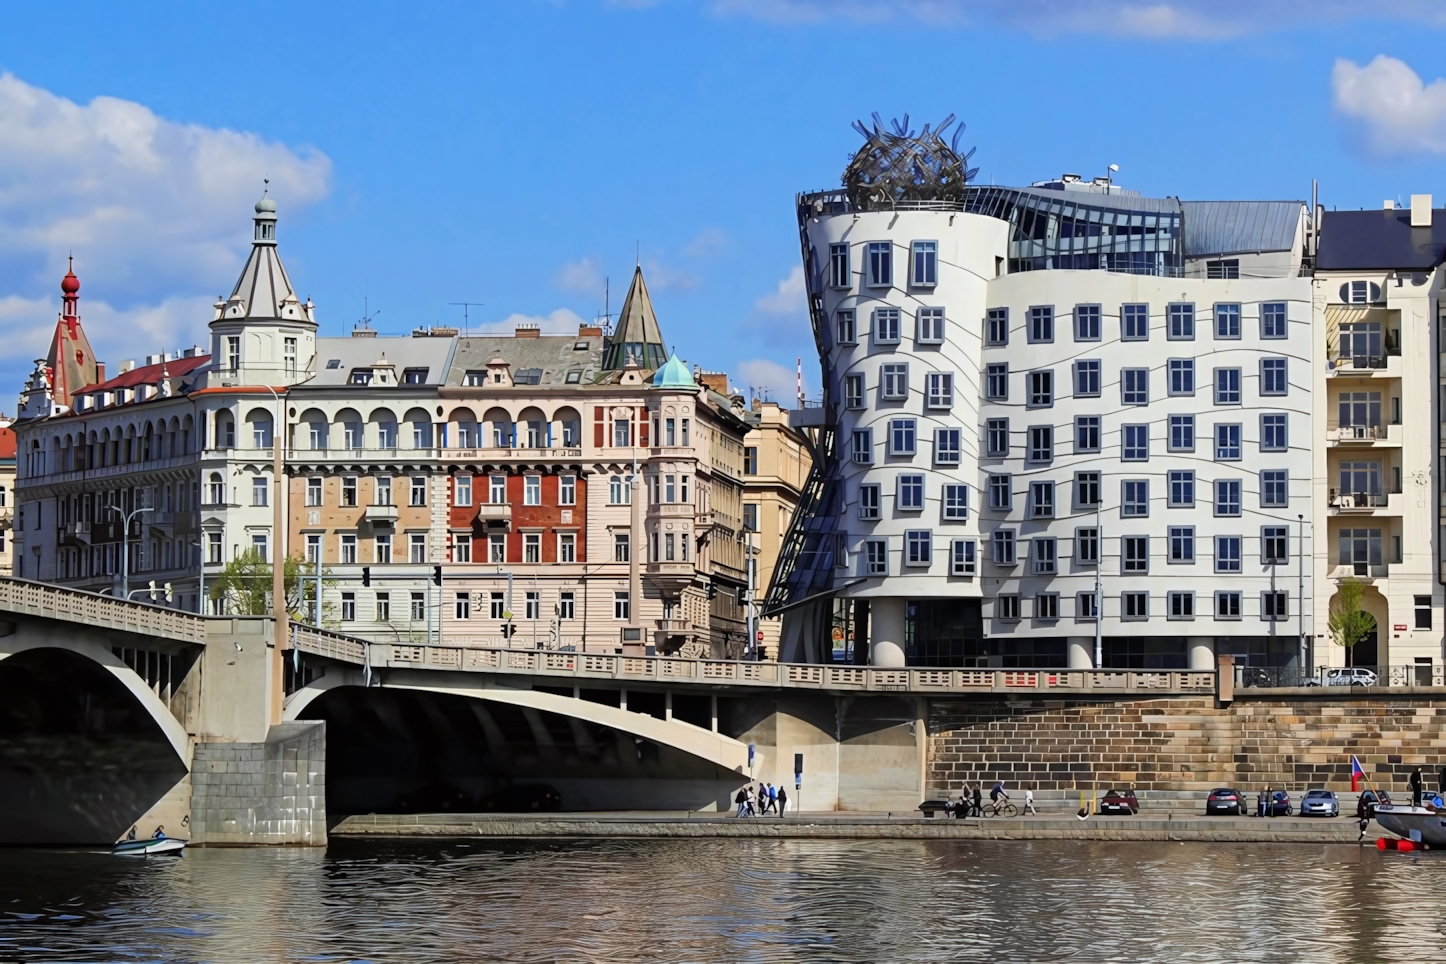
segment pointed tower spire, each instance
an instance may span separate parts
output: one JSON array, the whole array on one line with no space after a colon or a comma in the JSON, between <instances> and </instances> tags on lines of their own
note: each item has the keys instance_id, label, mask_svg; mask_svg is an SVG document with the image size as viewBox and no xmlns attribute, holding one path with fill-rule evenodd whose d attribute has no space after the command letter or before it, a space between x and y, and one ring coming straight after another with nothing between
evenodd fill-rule
<instances>
[{"instance_id":1,"label":"pointed tower spire","mask_svg":"<svg viewBox=\"0 0 1446 964\"><path fill-rule=\"evenodd\" d=\"M47 359L47 364L51 372L52 397L56 404L71 407L71 394L96 381L96 359L80 324L78 309L79 280L73 272L73 256L69 262L68 270L61 283L63 305Z\"/></svg>"},{"instance_id":2,"label":"pointed tower spire","mask_svg":"<svg viewBox=\"0 0 1446 964\"><path fill-rule=\"evenodd\" d=\"M254 207L253 249L230 296L220 307L222 317L248 319L278 319L310 321L309 313L296 295L277 251L276 204L265 191Z\"/></svg>"},{"instance_id":3,"label":"pointed tower spire","mask_svg":"<svg viewBox=\"0 0 1446 964\"><path fill-rule=\"evenodd\" d=\"M659 326L643 276L641 267L637 266L615 328L604 354L603 370L623 370L631 356L635 358L644 370L655 370L662 367L667 358Z\"/></svg>"}]
</instances>

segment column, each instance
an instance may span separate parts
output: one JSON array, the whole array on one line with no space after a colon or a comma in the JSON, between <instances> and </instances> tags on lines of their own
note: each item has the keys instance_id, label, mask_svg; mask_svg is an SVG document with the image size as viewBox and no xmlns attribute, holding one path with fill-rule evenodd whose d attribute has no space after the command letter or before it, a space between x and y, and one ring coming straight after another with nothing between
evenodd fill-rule
<instances>
[{"instance_id":1,"label":"column","mask_svg":"<svg viewBox=\"0 0 1446 964\"><path fill-rule=\"evenodd\" d=\"M1187 646L1190 670L1198 670L1211 671L1216 670L1215 637L1188 637Z\"/></svg>"},{"instance_id":2,"label":"column","mask_svg":"<svg viewBox=\"0 0 1446 964\"><path fill-rule=\"evenodd\" d=\"M1094 668L1093 664L1094 654L1094 637L1078 637L1067 637L1068 661L1068 668L1073 670Z\"/></svg>"},{"instance_id":3,"label":"column","mask_svg":"<svg viewBox=\"0 0 1446 964\"><path fill-rule=\"evenodd\" d=\"M876 597L871 600L870 629L870 664L877 667L905 667L904 640L905 618L905 600L900 597Z\"/></svg>"}]
</instances>

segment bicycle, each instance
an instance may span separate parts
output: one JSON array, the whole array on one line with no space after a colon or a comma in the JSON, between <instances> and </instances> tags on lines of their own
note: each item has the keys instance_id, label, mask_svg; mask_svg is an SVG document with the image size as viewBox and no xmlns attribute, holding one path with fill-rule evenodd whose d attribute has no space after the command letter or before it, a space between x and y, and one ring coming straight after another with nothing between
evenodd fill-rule
<instances>
[{"instance_id":1,"label":"bicycle","mask_svg":"<svg viewBox=\"0 0 1446 964\"><path fill-rule=\"evenodd\" d=\"M980 809L981 816L987 817L992 816L1016 817L1019 813L1018 809L1007 797L997 801L982 805Z\"/></svg>"}]
</instances>

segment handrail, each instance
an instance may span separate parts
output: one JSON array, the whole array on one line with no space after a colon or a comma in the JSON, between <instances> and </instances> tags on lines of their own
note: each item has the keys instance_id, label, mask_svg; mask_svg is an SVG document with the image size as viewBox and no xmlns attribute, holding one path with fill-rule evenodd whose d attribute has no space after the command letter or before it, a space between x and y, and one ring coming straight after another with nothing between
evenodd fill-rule
<instances>
[{"instance_id":1,"label":"handrail","mask_svg":"<svg viewBox=\"0 0 1446 964\"><path fill-rule=\"evenodd\" d=\"M98 627L154 636L175 641L205 644L206 638L206 618L199 615L133 600L124 600L86 591L63 588L35 581L10 577L0 577L0 611L28 614Z\"/></svg>"}]
</instances>

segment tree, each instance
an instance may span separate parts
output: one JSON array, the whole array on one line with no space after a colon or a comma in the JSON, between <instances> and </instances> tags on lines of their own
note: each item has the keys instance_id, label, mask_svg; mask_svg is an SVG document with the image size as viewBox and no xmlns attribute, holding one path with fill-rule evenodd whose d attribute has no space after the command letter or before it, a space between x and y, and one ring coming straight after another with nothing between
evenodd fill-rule
<instances>
[{"instance_id":1,"label":"tree","mask_svg":"<svg viewBox=\"0 0 1446 964\"><path fill-rule=\"evenodd\" d=\"M208 589L212 600L225 600L224 611L236 615L258 616L271 614L272 568L257 549L250 548L229 562ZM314 618L317 564L305 561L299 556L290 556L283 562L283 576L287 610L290 618L308 622ZM333 584L333 580L327 579L327 571L322 568L323 584ZM327 607L323 604L323 617L328 616Z\"/></svg>"},{"instance_id":2,"label":"tree","mask_svg":"<svg viewBox=\"0 0 1446 964\"><path fill-rule=\"evenodd\" d=\"M1365 589L1361 583L1349 580L1340 583L1336 596L1332 604L1327 627L1331 635L1338 644L1349 650L1376 630L1375 618L1360 608Z\"/></svg>"}]
</instances>

